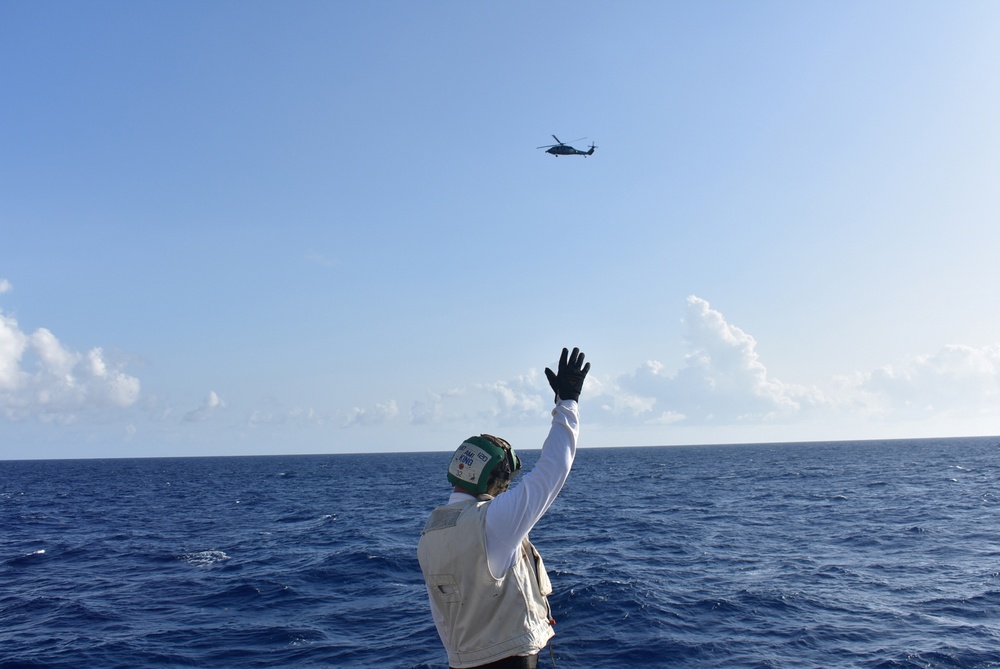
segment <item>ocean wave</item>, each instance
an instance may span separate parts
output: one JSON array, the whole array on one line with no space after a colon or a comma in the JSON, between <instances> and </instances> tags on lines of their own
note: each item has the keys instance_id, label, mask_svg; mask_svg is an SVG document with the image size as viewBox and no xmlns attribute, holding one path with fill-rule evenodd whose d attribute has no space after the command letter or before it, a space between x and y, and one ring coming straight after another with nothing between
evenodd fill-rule
<instances>
[{"instance_id":1,"label":"ocean wave","mask_svg":"<svg viewBox=\"0 0 1000 669\"><path fill-rule=\"evenodd\" d=\"M195 552L182 554L177 559L192 565L203 567L224 563L232 559L225 552L217 550L204 550Z\"/></svg>"},{"instance_id":2,"label":"ocean wave","mask_svg":"<svg viewBox=\"0 0 1000 669\"><path fill-rule=\"evenodd\" d=\"M34 551L15 557L6 560L0 564L7 567L23 567L32 566L41 562L46 558L46 549L39 549Z\"/></svg>"}]
</instances>

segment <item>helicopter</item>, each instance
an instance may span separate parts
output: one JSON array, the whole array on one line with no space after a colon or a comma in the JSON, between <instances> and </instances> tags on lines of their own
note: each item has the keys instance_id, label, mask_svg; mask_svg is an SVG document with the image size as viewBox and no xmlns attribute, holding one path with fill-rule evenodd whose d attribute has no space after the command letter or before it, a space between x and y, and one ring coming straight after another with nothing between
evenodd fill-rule
<instances>
[{"instance_id":1,"label":"helicopter","mask_svg":"<svg viewBox=\"0 0 1000 669\"><path fill-rule=\"evenodd\" d=\"M581 151L561 141L554 135L551 136L556 140L557 144L541 146L535 148L542 149L547 149L546 153L550 154L556 157L563 155L581 155L585 157L593 154L597 147L592 143L588 151Z\"/></svg>"}]
</instances>

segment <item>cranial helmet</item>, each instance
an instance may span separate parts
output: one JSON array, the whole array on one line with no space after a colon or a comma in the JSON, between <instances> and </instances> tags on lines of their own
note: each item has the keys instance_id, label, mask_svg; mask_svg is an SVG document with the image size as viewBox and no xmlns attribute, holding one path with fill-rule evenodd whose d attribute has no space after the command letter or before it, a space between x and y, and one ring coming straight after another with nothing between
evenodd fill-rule
<instances>
[{"instance_id":1,"label":"cranial helmet","mask_svg":"<svg viewBox=\"0 0 1000 669\"><path fill-rule=\"evenodd\" d=\"M508 442L492 435L484 434L468 438L454 453L448 471L449 482L474 495L485 494L493 482L508 483L521 466L521 462Z\"/></svg>"}]
</instances>

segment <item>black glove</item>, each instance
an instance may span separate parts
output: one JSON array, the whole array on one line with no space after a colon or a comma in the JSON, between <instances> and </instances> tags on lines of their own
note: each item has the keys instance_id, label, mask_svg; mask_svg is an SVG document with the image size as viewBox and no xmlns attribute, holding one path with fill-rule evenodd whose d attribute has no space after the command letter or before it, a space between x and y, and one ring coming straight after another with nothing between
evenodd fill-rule
<instances>
[{"instance_id":1,"label":"black glove","mask_svg":"<svg viewBox=\"0 0 1000 669\"><path fill-rule=\"evenodd\" d=\"M589 362L584 365L584 354L580 352L578 348L574 348L571 356L565 347L562 352L558 367L558 375L548 368L544 370L550 385L556 394L555 401L564 400L574 400L578 402L584 380L590 368Z\"/></svg>"}]
</instances>

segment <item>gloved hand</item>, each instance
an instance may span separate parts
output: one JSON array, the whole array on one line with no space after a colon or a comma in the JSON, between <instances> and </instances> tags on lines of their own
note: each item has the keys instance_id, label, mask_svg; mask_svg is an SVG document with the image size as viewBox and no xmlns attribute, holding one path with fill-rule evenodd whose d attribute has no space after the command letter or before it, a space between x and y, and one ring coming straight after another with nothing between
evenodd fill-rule
<instances>
[{"instance_id":1,"label":"gloved hand","mask_svg":"<svg viewBox=\"0 0 1000 669\"><path fill-rule=\"evenodd\" d=\"M550 385L556 394L555 401L564 400L579 400L583 382L590 368L589 362L584 365L584 354L580 352L578 348L574 348L571 355L566 348L563 348L558 367L558 375L546 367L545 373Z\"/></svg>"}]
</instances>

